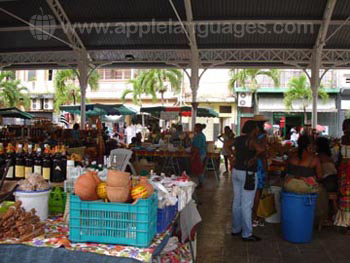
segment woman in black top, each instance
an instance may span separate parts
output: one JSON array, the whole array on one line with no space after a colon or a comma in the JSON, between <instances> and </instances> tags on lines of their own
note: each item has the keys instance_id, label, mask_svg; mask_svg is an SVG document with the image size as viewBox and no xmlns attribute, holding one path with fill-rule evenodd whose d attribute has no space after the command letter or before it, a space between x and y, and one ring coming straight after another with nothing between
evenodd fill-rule
<instances>
[{"instance_id":1,"label":"woman in black top","mask_svg":"<svg viewBox=\"0 0 350 263\"><path fill-rule=\"evenodd\" d=\"M253 235L252 230L252 211L254 200L257 184L256 172L257 170L257 158L264 150L261 144L257 144L257 135L258 129L254 121L247 121L242 129L243 135L236 138L234 145L236 159L232 175L234 197L233 202L233 212L232 235L241 235L244 242L245 241L257 241L262 240L258 237Z\"/></svg>"}]
</instances>

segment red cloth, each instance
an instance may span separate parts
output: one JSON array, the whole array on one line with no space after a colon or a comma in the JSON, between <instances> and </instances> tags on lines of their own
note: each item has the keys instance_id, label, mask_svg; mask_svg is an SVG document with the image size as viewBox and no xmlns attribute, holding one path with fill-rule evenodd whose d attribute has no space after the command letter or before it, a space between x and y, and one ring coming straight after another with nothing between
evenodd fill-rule
<instances>
[{"instance_id":1,"label":"red cloth","mask_svg":"<svg viewBox=\"0 0 350 263\"><path fill-rule=\"evenodd\" d=\"M190 163L191 161L191 169L192 175L197 176L201 175L203 172L203 164L200 157L199 150L197 147L192 147L191 152Z\"/></svg>"}]
</instances>

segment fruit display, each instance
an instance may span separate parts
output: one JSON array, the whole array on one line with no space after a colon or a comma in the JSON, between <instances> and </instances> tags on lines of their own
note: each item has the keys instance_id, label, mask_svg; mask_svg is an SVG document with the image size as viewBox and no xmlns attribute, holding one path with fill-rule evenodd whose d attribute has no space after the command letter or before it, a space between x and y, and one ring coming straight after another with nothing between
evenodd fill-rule
<instances>
[{"instance_id":1,"label":"fruit display","mask_svg":"<svg viewBox=\"0 0 350 263\"><path fill-rule=\"evenodd\" d=\"M97 187L97 193L98 197L102 199L106 199L107 197L107 188L106 190L107 184L104 182L100 182Z\"/></svg>"},{"instance_id":2,"label":"fruit display","mask_svg":"<svg viewBox=\"0 0 350 263\"><path fill-rule=\"evenodd\" d=\"M77 181L76 181L74 190L76 195L78 195L81 199L82 200L89 201L93 201L98 199L97 191L97 187L100 182L96 177L98 176L93 172L88 171L84 174L78 177Z\"/></svg>"}]
</instances>

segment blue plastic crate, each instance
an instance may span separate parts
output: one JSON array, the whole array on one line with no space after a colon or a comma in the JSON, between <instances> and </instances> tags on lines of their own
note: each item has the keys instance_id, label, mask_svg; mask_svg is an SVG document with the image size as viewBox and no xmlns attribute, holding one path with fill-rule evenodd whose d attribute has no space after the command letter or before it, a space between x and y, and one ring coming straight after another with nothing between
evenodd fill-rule
<instances>
[{"instance_id":1,"label":"blue plastic crate","mask_svg":"<svg viewBox=\"0 0 350 263\"><path fill-rule=\"evenodd\" d=\"M136 204L118 203L108 203L100 201L81 201L79 197L75 195L71 195L70 200L70 218L69 222L70 230L70 240L74 242L92 242L127 245L145 247L149 246L156 233L157 227L157 214L158 198L155 192L149 199L139 199Z\"/></svg>"}]
</instances>

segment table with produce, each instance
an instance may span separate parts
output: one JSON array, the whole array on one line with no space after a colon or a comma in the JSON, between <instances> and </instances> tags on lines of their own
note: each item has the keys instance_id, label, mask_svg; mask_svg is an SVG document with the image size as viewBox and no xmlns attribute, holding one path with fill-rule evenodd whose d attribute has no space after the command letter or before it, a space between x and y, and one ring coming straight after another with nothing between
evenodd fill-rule
<instances>
[{"instance_id":1,"label":"table with produce","mask_svg":"<svg viewBox=\"0 0 350 263\"><path fill-rule=\"evenodd\" d=\"M4 201L0 203L0 255L8 262L62 262L61 256L65 258L64 262L80 262L84 259L93 259L97 262L180 262L191 262L191 250L182 235L187 235L182 231L175 231L175 225L180 221L181 213L191 202L195 185L186 175L167 177L153 174L146 176L137 176L110 168L94 165L87 167L76 166L75 155L65 158L59 149L55 155L50 155L47 148L44 152L44 157L31 155L31 150L26 149L26 155L22 155L22 149L18 149L14 161L9 163L1 176L0 190L5 178L9 179L9 173L16 179L23 178L19 180L5 180L15 186L15 202ZM54 184L62 183L65 191ZM91 253L74 254L68 252L89 252ZM200 216L197 220L193 225L200 221Z\"/></svg>"}]
</instances>

